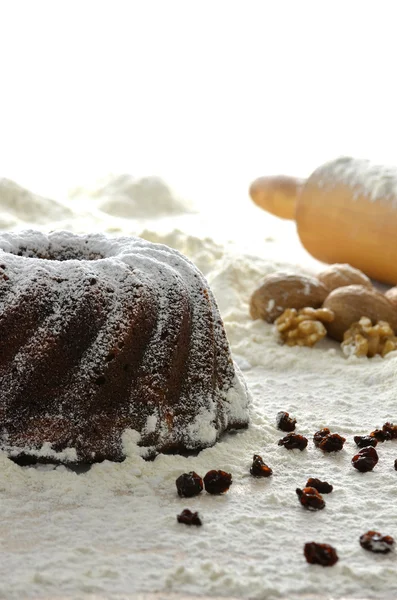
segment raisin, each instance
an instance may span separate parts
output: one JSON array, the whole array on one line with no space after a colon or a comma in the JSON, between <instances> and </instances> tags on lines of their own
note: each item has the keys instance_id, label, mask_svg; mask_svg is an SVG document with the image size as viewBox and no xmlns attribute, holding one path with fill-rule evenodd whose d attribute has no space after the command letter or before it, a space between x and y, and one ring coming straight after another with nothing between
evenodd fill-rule
<instances>
[{"instance_id":1,"label":"raisin","mask_svg":"<svg viewBox=\"0 0 397 600\"><path fill-rule=\"evenodd\" d=\"M382 426L382 430L390 436L389 439L397 439L397 425L392 424L394 423L387 422Z\"/></svg>"},{"instance_id":2,"label":"raisin","mask_svg":"<svg viewBox=\"0 0 397 600\"><path fill-rule=\"evenodd\" d=\"M370 433L370 437L374 437L377 441L382 443L391 439L391 436L389 432L382 429L376 429Z\"/></svg>"},{"instance_id":3,"label":"raisin","mask_svg":"<svg viewBox=\"0 0 397 600\"><path fill-rule=\"evenodd\" d=\"M330 432L329 428L323 428L315 433L313 437L313 441L316 447L317 446L318 447L321 442L324 438L330 434Z\"/></svg>"},{"instance_id":4,"label":"raisin","mask_svg":"<svg viewBox=\"0 0 397 600\"><path fill-rule=\"evenodd\" d=\"M321 441L319 442L318 447L325 452L334 452L342 450L344 444L346 440L345 438L336 433L334 434L329 434L323 437Z\"/></svg>"},{"instance_id":5,"label":"raisin","mask_svg":"<svg viewBox=\"0 0 397 600\"><path fill-rule=\"evenodd\" d=\"M356 444L359 448L363 448L368 446L372 446L374 447L377 445L378 441L375 437L368 435L364 436L354 436L354 440Z\"/></svg>"},{"instance_id":6,"label":"raisin","mask_svg":"<svg viewBox=\"0 0 397 600\"><path fill-rule=\"evenodd\" d=\"M394 539L390 536L382 536L381 533L374 531L369 531L362 535L361 535L359 540L362 547L367 550L376 553L381 553L385 554L391 551L394 544Z\"/></svg>"},{"instance_id":7,"label":"raisin","mask_svg":"<svg viewBox=\"0 0 397 600\"><path fill-rule=\"evenodd\" d=\"M313 487L306 487L302 490L297 487L296 492L302 505L303 506L308 509L317 510L323 509L325 506L325 502L318 490Z\"/></svg>"},{"instance_id":8,"label":"raisin","mask_svg":"<svg viewBox=\"0 0 397 600\"><path fill-rule=\"evenodd\" d=\"M394 463L394 467L397 472L397 459L395 459Z\"/></svg>"},{"instance_id":9,"label":"raisin","mask_svg":"<svg viewBox=\"0 0 397 600\"><path fill-rule=\"evenodd\" d=\"M232 483L232 476L231 474L221 470L211 470L204 476L204 485L207 492L211 494L222 494L228 491L229 488Z\"/></svg>"},{"instance_id":10,"label":"raisin","mask_svg":"<svg viewBox=\"0 0 397 600\"><path fill-rule=\"evenodd\" d=\"M176 484L178 495L181 497L192 497L198 495L203 489L203 481L201 477L193 471L192 472L181 474L176 480Z\"/></svg>"},{"instance_id":11,"label":"raisin","mask_svg":"<svg viewBox=\"0 0 397 600\"><path fill-rule=\"evenodd\" d=\"M293 419L290 417L288 412L280 411L279 413L278 411L276 418L276 422L278 429L279 429L285 432L291 432L295 430L296 424L296 419Z\"/></svg>"},{"instance_id":12,"label":"raisin","mask_svg":"<svg viewBox=\"0 0 397 600\"><path fill-rule=\"evenodd\" d=\"M292 433L289 433L288 435L278 441L278 445L284 447L289 450L294 449L298 449L302 451L307 447L308 441L304 436Z\"/></svg>"},{"instance_id":13,"label":"raisin","mask_svg":"<svg viewBox=\"0 0 397 600\"><path fill-rule=\"evenodd\" d=\"M305 544L304 549L304 554L306 559L308 563L313 564L319 564L323 566L332 566L338 561L338 557L335 549L331 546L327 544L319 544L314 542L310 542Z\"/></svg>"},{"instance_id":14,"label":"raisin","mask_svg":"<svg viewBox=\"0 0 397 600\"><path fill-rule=\"evenodd\" d=\"M306 487L312 487L316 489L321 494L325 493L327 494L332 492L333 488L333 486L327 482L319 480L320 479L314 478L309 478L306 483Z\"/></svg>"},{"instance_id":15,"label":"raisin","mask_svg":"<svg viewBox=\"0 0 397 600\"><path fill-rule=\"evenodd\" d=\"M369 446L362 449L352 458L353 467L362 472L367 472L372 470L378 461L378 455L374 447Z\"/></svg>"},{"instance_id":16,"label":"raisin","mask_svg":"<svg viewBox=\"0 0 397 600\"><path fill-rule=\"evenodd\" d=\"M253 455L253 462L250 471L251 475L258 477L268 477L272 475L272 469L264 463L262 457L258 455Z\"/></svg>"},{"instance_id":17,"label":"raisin","mask_svg":"<svg viewBox=\"0 0 397 600\"><path fill-rule=\"evenodd\" d=\"M177 520L179 523L183 523L187 525L192 525L201 526L202 522L198 514L198 512L193 512L188 509L184 509L181 514L177 515Z\"/></svg>"}]
</instances>

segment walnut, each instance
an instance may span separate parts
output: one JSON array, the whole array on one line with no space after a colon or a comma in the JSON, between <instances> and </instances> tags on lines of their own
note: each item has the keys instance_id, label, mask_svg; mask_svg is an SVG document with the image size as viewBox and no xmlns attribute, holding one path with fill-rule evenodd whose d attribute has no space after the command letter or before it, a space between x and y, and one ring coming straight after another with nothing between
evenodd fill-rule
<instances>
[{"instance_id":1,"label":"walnut","mask_svg":"<svg viewBox=\"0 0 397 600\"><path fill-rule=\"evenodd\" d=\"M282 341L289 346L306 346L311 347L320 340L326 336L326 330L323 323L328 323L332 321L334 317L333 312L325 308L315 309L310 307L306 307L299 310L292 308L287 309L276 319L275 324L278 332Z\"/></svg>"},{"instance_id":2,"label":"walnut","mask_svg":"<svg viewBox=\"0 0 397 600\"><path fill-rule=\"evenodd\" d=\"M320 308L328 294L327 288L315 278L310 276L287 273L280 271L267 275L262 283L253 293L250 300L250 314L253 319L263 319L271 324L288 308L293 308L300 309L306 306Z\"/></svg>"},{"instance_id":3,"label":"walnut","mask_svg":"<svg viewBox=\"0 0 397 600\"><path fill-rule=\"evenodd\" d=\"M397 332L397 312L388 299L380 292L376 289L370 289L361 285L351 285L338 288L332 291L327 297L322 306L331 310L335 313L335 318L333 322L327 325L328 335L342 343L344 333L364 316L372 320L373 322L384 321L388 322L393 330Z\"/></svg>"},{"instance_id":4,"label":"walnut","mask_svg":"<svg viewBox=\"0 0 397 600\"><path fill-rule=\"evenodd\" d=\"M341 264L337 263L331 265L318 274L317 277L321 283L327 287L331 291L337 288L355 284L359 284L371 289L373 287L369 278L361 271L348 264Z\"/></svg>"},{"instance_id":5,"label":"walnut","mask_svg":"<svg viewBox=\"0 0 397 600\"><path fill-rule=\"evenodd\" d=\"M354 355L372 357L379 353L383 357L388 353L397 349L397 338L389 323L385 321L378 321L374 326L368 317L363 317L357 322L353 323L349 329L344 334L343 338L344 340L341 345L343 351L346 356Z\"/></svg>"},{"instance_id":6,"label":"walnut","mask_svg":"<svg viewBox=\"0 0 397 600\"><path fill-rule=\"evenodd\" d=\"M396 310L397 308L397 286L394 286L386 291L384 295Z\"/></svg>"}]
</instances>

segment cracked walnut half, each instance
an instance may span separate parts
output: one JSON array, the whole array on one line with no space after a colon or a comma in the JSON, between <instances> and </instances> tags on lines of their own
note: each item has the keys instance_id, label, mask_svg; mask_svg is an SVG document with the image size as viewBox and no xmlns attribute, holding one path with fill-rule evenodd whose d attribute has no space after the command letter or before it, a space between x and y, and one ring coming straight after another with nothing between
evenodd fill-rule
<instances>
[{"instance_id":1,"label":"cracked walnut half","mask_svg":"<svg viewBox=\"0 0 397 600\"><path fill-rule=\"evenodd\" d=\"M346 356L354 355L372 357L378 354L383 357L390 352L397 349L397 338L388 322L384 321L378 321L374 326L368 317L361 317L359 321L352 324L350 328L344 333L343 340L341 346L343 351Z\"/></svg>"},{"instance_id":2,"label":"cracked walnut half","mask_svg":"<svg viewBox=\"0 0 397 600\"><path fill-rule=\"evenodd\" d=\"M293 308L286 309L275 321L276 328L282 341L289 346L306 346L311 347L326 336L327 332L324 323L332 322L334 318L334 314L331 310L324 308L315 309L310 307L306 307L298 310Z\"/></svg>"}]
</instances>

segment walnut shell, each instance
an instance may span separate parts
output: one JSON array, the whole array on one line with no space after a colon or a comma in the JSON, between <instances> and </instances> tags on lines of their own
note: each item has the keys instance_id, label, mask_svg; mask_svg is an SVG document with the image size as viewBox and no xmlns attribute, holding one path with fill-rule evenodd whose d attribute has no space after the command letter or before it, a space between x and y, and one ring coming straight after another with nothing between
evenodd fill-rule
<instances>
[{"instance_id":1,"label":"walnut shell","mask_svg":"<svg viewBox=\"0 0 397 600\"><path fill-rule=\"evenodd\" d=\"M328 291L323 284L313 277L282 272L276 272L265 277L262 285L255 290L251 297L250 304L250 313L253 319L263 319L271 324L288 308L294 308L298 309L308 307L319 308L327 297Z\"/></svg>"},{"instance_id":2,"label":"walnut shell","mask_svg":"<svg viewBox=\"0 0 397 600\"><path fill-rule=\"evenodd\" d=\"M394 308L395 309L397 310L397 286L391 288L385 292L385 296Z\"/></svg>"},{"instance_id":3,"label":"walnut shell","mask_svg":"<svg viewBox=\"0 0 397 600\"><path fill-rule=\"evenodd\" d=\"M361 285L351 285L334 289L327 297L322 307L332 310L335 315L334 321L326 324L328 335L337 340L342 342L344 332L348 330L353 323L357 322L363 317L368 317L372 322L387 321L395 332L397 329L397 313L384 295L374 288L370 289Z\"/></svg>"},{"instance_id":4,"label":"walnut shell","mask_svg":"<svg viewBox=\"0 0 397 600\"><path fill-rule=\"evenodd\" d=\"M321 283L322 283L331 291L337 288L352 285L362 285L369 288L373 287L369 278L361 271L348 264L343 264L337 263L330 266L318 274L317 277Z\"/></svg>"}]
</instances>

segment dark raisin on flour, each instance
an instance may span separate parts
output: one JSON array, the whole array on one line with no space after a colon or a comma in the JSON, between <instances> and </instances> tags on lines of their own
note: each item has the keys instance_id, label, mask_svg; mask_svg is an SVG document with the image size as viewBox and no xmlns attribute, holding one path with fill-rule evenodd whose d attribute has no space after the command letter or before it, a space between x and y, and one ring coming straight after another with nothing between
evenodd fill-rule
<instances>
[{"instance_id":1,"label":"dark raisin on flour","mask_svg":"<svg viewBox=\"0 0 397 600\"><path fill-rule=\"evenodd\" d=\"M203 480L198 474L193 471L180 475L176 480L176 484L178 495L181 497L192 497L198 495L203 489Z\"/></svg>"},{"instance_id":2,"label":"dark raisin on flour","mask_svg":"<svg viewBox=\"0 0 397 600\"><path fill-rule=\"evenodd\" d=\"M262 457L259 455L254 455L252 464L250 470L251 475L255 477L268 477L272 475L272 469L267 465L263 461Z\"/></svg>"},{"instance_id":3,"label":"dark raisin on flour","mask_svg":"<svg viewBox=\"0 0 397 600\"><path fill-rule=\"evenodd\" d=\"M333 486L327 482L326 481L322 481L316 478L308 478L307 482L305 487L312 487L316 489L321 494L325 493L327 494L332 492L333 488Z\"/></svg>"},{"instance_id":4,"label":"dark raisin on flour","mask_svg":"<svg viewBox=\"0 0 397 600\"><path fill-rule=\"evenodd\" d=\"M278 441L278 446L283 446L287 449L290 450L294 449L298 449L302 451L306 448L308 442L307 438L301 435L290 433L283 438Z\"/></svg>"},{"instance_id":5,"label":"dark raisin on flour","mask_svg":"<svg viewBox=\"0 0 397 600\"><path fill-rule=\"evenodd\" d=\"M304 549L304 554L307 562L311 564L318 564L324 566L332 566L338 561L338 557L335 548L327 544L321 544L314 542L310 542L305 544Z\"/></svg>"},{"instance_id":6,"label":"dark raisin on flour","mask_svg":"<svg viewBox=\"0 0 397 600\"><path fill-rule=\"evenodd\" d=\"M198 514L198 512L193 512L188 509L184 509L181 514L177 515L177 520L179 523L183 523L187 525L191 525L200 526L202 525L202 522Z\"/></svg>"},{"instance_id":7,"label":"dark raisin on flour","mask_svg":"<svg viewBox=\"0 0 397 600\"><path fill-rule=\"evenodd\" d=\"M228 491L229 488L232 483L232 475L222 470L210 470L204 477L204 483L205 489L208 493L213 494L222 494Z\"/></svg>"},{"instance_id":8,"label":"dark raisin on flour","mask_svg":"<svg viewBox=\"0 0 397 600\"><path fill-rule=\"evenodd\" d=\"M359 448L363 448L369 446L375 447L377 445L378 441L375 437L368 435L364 436L354 436L354 441Z\"/></svg>"},{"instance_id":9,"label":"dark raisin on flour","mask_svg":"<svg viewBox=\"0 0 397 600\"><path fill-rule=\"evenodd\" d=\"M382 536L382 534L376 531L371 530L360 536L359 542L362 547L366 550L371 551L375 553L380 553L384 554L389 553L392 549L394 545L394 539L390 536Z\"/></svg>"},{"instance_id":10,"label":"dark raisin on flour","mask_svg":"<svg viewBox=\"0 0 397 600\"><path fill-rule=\"evenodd\" d=\"M291 432L295 430L296 424L296 419L294 419L290 417L288 412L283 411L279 411L277 414L276 419L277 428L285 432Z\"/></svg>"},{"instance_id":11,"label":"dark raisin on flour","mask_svg":"<svg viewBox=\"0 0 397 600\"><path fill-rule=\"evenodd\" d=\"M378 461L378 455L374 447L369 446L360 450L352 459L352 464L354 468L361 472L366 472L370 471L374 468Z\"/></svg>"},{"instance_id":12,"label":"dark raisin on flour","mask_svg":"<svg viewBox=\"0 0 397 600\"><path fill-rule=\"evenodd\" d=\"M316 488L312 487L306 487L302 490L299 488L295 489L302 506L310 510L322 510L325 506L325 502L321 495Z\"/></svg>"}]
</instances>

